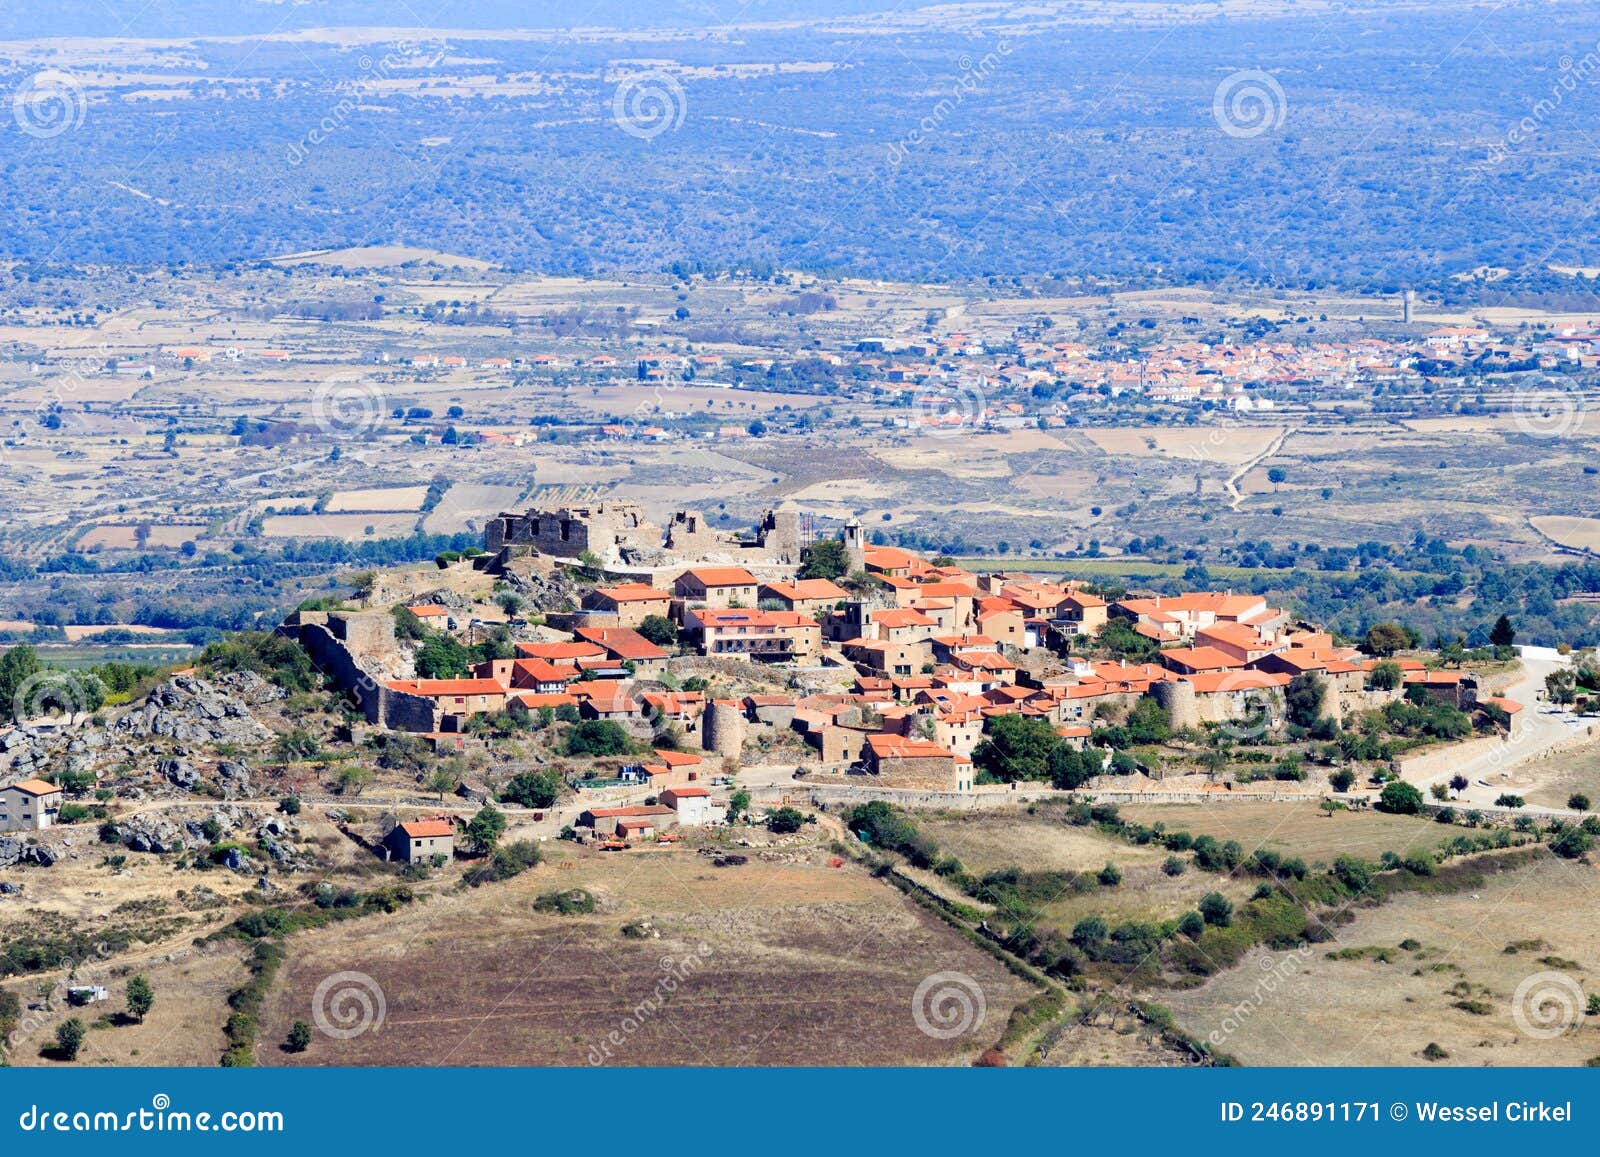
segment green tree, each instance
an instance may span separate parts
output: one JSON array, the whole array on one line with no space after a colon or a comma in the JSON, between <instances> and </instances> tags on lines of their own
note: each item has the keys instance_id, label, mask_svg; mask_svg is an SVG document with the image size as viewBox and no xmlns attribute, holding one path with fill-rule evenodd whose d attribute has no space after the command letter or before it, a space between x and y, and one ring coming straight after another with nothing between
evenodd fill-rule
<instances>
[{"instance_id":1,"label":"green tree","mask_svg":"<svg viewBox=\"0 0 1600 1157\"><path fill-rule=\"evenodd\" d=\"M312 1028L304 1022L297 1020L292 1025L286 1040L286 1050L292 1053L302 1053L307 1050L313 1039Z\"/></svg>"},{"instance_id":2,"label":"green tree","mask_svg":"<svg viewBox=\"0 0 1600 1157\"><path fill-rule=\"evenodd\" d=\"M1293 677L1285 690L1285 700L1286 714L1291 722L1306 728L1314 727L1321 718L1324 700L1325 681L1316 672L1306 671Z\"/></svg>"},{"instance_id":3,"label":"green tree","mask_svg":"<svg viewBox=\"0 0 1600 1157\"><path fill-rule=\"evenodd\" d=\"M1329 779L1333 790L1341 793L1348 792L1356 780L1356 775L1348 769L1338 769L1331 773Z\"/></svg>"},{"instance_id":4,"label":"green tree","mask_svg":"<svg viewBox=\"0 0 1600 1157\"><path fill-rule=\"evenodd\" d=\"M570 756L607 756L624 754L631 750L632 743L625 729L613 720L589 720L575 724L567 734L564 753Z\"/></svg>"},{"instance_id":5,"label":"green tree","mask_svg":"<svg viewBox=\"0 0 1600 1157\"><path fill-rule=\"evenodd\" d=\"M494 851L507 826L506 817L491 803L486 803L467 825L464 832L465 841L469 848L481 854L488 854Z\"/></svg>"},{"instance_id":6,"label":"green tree","mask_svg":"<svg viewBox=\"0 0 1600 1157\"><path fill-rule=\"evenodd\" d=\"M804 821L803 813L792 807L781 807L768 813L766 824L769 831L778 834L789 834L799 831Z\"/></svg>"},{"instance_id":7,"label":"green tree","mask_svg":"<svg viewBox=\"0 0 1600 1157\"><path fill-rule=\"evenodd\" d=\"M1377 690L1392 690L1399 687L1403 681L1403 672L1399 664L1385 659L1375 664L1369 673L1368 678L1369 686Z\"/></svg>"},{"instance_id":8,"label":"green tree","mask_svg":"<svg viewBox=\"0 0 1600 1157\"><path fill-rule=\"evenodd\" d=\"M424 679L449 679L462 678L467 675L472 658L471 651L451 637L443 635L431 635L423 641L416 654L415 665L418 677Z\"/></svg>"},{"instance_id":9,"label":"green tree","mask_svg":"<svg viewBox=\"0 0 1600 1157\"><path fill-rule=\"evenodd\" d=\"M989 722L987 736L973 752L973 763L997 780L1007 782L1044 780L1050 775L1050 755L1061 742L1050 720L1040 717L1012 714L994 717Z\"/></svg>"},{"instance_id":10,"label":"green tree","mask_svg":"<svg viewBox=\"0 0 1600 1157\"><path fill-rule=\"evenodd\" d=\"M649 615L644 618L637 628L638 633L650 642L661 647L667 647L675 645L678 639L678 629L669 618L659 615Z\"/></svg>"},{"instance_id":11,"label":"green tree","mask_svg":"<svg viewBox=\"0 0 1600 1157\"><path fill-rule=\"evenodd\" d=\"M1205 920L1199 912L1189 911L1181 918L1178 924L1178 931L1185 936L1192 940L1198 940L1205 930Z\"/></svg>"},{"instance_id":12,"label":"green tree","mask_svg":"<svg viewBox=\"0 0 1600 1157\"><path fill-rule=\"evenodd\" d=\"M1405 814L1414 815L1420 813L1423 803L1422 793L1414 786L1403 781L1396 780L1384 785L1376 805L1378 810L1394 814Z\"/></svg>"},{"instance_id":13,"label":"green tree","mask_svg":"<svg viewBox=\"0 0 1600 1157\"><path fill-rule=\"evenodd\" d=\"M816 541L807 550L798 576L803 579L821 579L836 580L846 575L849 569L849 559L843 541L829 538Z\"/></svg>"},{"instance_id":14,"label":"green tree","mask_svg":"<svg viewBox=\"0 0 1600 1157\"><path fill-rule=\"evenodd\" d=\"M1514 644L1516 633L1507 615L1501 614L1494 625L1489 636L1491 645L1497 648L1510 647Z\"/></svg>"},{"instance_id":15,"label":"green tree","mask_svg":"<svg viewBox=\"0 0 1600 1157\"><path fill-rule=\"evenodd\" d=\"M1373 624L1367 632L1361 648L1368 653L1375 656L1387 657L1415 645L1414 635L1400 624L1393 622Z\"/></svg>"},{"instance_id":16,"label":"green tree","mask_svg":"<svg viewBox=\"0 0 1600 1157\"><path fill-rule=\"evenodd\" d=\"M0 704L9 712L18 692L26 682L40 672L41 666L34 648L26 644L20 644L6 650L0 657Z\"/></svg>"},{"instance_id":17,"label":"green tree","mask_svg":"<svg viewBox=\"0 0 1600 1157\"><path fill-rule=\"evenodd\" d=\"M1071 935L1072 942L1082 949L1089 949L1099 945L1106 940L1109 931L1106 921L1098 916L1088 916L1076 922Z\"/></svg>"},{"instance_id":18,"label":"green tree","mask_svg":"<svg viewBox=\"0 0 1600 1157\"><path fill-rule=\"evenodd\" d=\"M728 818L730 822L735 820L749 809L751 802L751 796L744 788L738 788L730 796L727 811Z\"/></svg>"},{"instance_id":19,"label":"green tree","mask_svg":"<svg viewBox=\"0 0 1600 1157\"><path fill-rule=\"evenodd\" d=\"M1590 798L1586 795L1582 793L1572 793L1567 800L1567 807L1572 810L1579 811L1589 811L1591 804Z\"/></svg>"},{"instance_id":20,"label":"green tree","mask_svg":"<svg viewBox=\"0 0 1600 1157\"><path fill-rule=\"evenodd\" d=\"M1050 752L1047 763L1050 781L1053 787L1063 790L1075 790L1100 772L1100 754L1097 748L1080 752L1065 742L1056 745Z\"/></svg>"},{"instance_id":21,"label":"green tree","mask_svg":"<svg viewBox=\"0 0 1600 1157\"><path fill-rule=\"evenodd\" d=\"M447 767L438 767L430 771L424 784L426 790L437 795L441 803L446 794L454 792L459 785L460 781L458 775Z\"/></svg>"},{"instance_id":22,"label":"green tree","mask_svg":"<svg viewBox=\"0 0 1600 1157\"><path fill-rule=\"evenodd\" d=\"M1563 858L1576 859L1586 854L1593 846L1593 838L1589 832L1578 826L1564 826L1552 837L1548 845L1552 853Z\"/></svg>"},{"instance_id":23,"label":"green tree","mask_svg":"<svg viewBox=\"0 0 1600 1157\"><path fill-rule=\"evenodd\" d=\"M1170 737L1171 730L1167 712L1154 698L1144 697L1139 700L1129 712L1125 725L1130 740L1137 744L1151 744L1163 742Z\"/></svg>"},{"instance_id":24,"label":"green tree","mask_svg":"<svg viewBox=\"0 0 1600 1157\"><path fill-rule=\"evenodd\" d=\"M1577 679L1571 668L1562 667L1548 673L1545 679L1547 696L1554 704L1565 705L1572 703L1576 697Z\"/></svg>"},{"instance_id":25,"label":"green tree","mask_svg":"<svg viewBox=\"0 0 1600 1157\"><path fill-rule=\"evenodd\" d=\"M130 979L126 986L126 1003L128 1015L141 1024L153 1006L154 1000L153 988L148 980L142 973Z\"/></svg>"},{"instance_id":26,"label":"green tree","mask_svg":"<svg viewBox=\"0 0 1600 1157\"><path fill-rule=\"evenodd\" d=\"M77 1060L87 1030L81 1018L73 1017L59 1025L55 1035L59 1053L68 1061Z\"/></svg>"},{"instance_id":27,"label":"green tree","mask_svg":"<svg viewBox=\"0 0 1600 1157\"><path fill-rule=\"evenodd\" d=\"M516 803L528 808L543 809L553 806L559 796L562 784L561 776L553 770L527 771L518 774L508 781L499 794L503 802Z\"/></svg>"},{"instance_id":28,"label":"green tree","mask_svg":"<svg viewBox=\"0 0 1600 1157\"><path fill-rule=\"evenodd\" d=\"M1219 893L1214 891L1204 895L1199 904L1199 911L1205 923L1219 927L1227 927L1232 923L1233 905L1229 900Z\"/></svg>"},{"instance_id":29,"label":"green tree","mask_svg":"<svg viewBox=\"0 0 1600 1157\"><path fill-rule=\"evenodd\" d=\"M1370 865L1353 857L1341 855L1334 861L1333 874L1349 891L1358 895L1364 893L1371 883L1373 874Z\"/></svg>"}]
</instances>

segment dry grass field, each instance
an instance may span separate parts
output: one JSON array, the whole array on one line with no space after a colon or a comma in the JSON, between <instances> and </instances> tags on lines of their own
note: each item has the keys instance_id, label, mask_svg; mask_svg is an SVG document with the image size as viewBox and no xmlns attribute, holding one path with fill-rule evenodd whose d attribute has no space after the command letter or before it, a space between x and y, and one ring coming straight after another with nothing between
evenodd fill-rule
<instances>
[{"instance_id":1,"label":"dry grass field","mask_svg":"<svg viewBox=\"0 0 1600 1157\"><path fill-rule=\"evenodd\" d=\"M1199 463L1243 464L1265 452L1283 432L1280 427L1233 426L1192 429L1173 429L1153 427L1129 427L1086 430L1084 434L1108 455L1137 457L1166 456Z\"/></svg>"},{"instance_id":2,"label":"dry grass field","mask_svg":"<svg viewBox=\"0 0 1600 1157\"><path fill-rule=\"evenodd\" d=\"M138 527L131 525L100 525L92 528L79 540L78 549L87 551L103 549L128 550L139 548ZM153 548L176 548L184 542L202 537L207 527L203 525L151 525L143 545Z\"/></svg>"},{"instance_id":3,"label":"dry grass field","mask_svg":"<svg viewBox=\"0 0 1600 1157\"><path fill-rule=\"evenodd\" d=\"M1583 550L1600 550L1600 519L1571 516L1545 516L1529 519L1533 526L1543 534L1562 545Z\"/></svg>"},{"instance_id":4,"label":"dry grass field","mask_svg":"<svg viewBox=\"0 0 1600 1157\"><path fill-rule=\"evenodd\" d=\"M1403 856L1412 850L1432 850L1451 832L1427 820L1363 810L1324 814L1315 802L1297 803L1220 801L1214 804L1145 804L1121 806L1122 817L1145 824L1164 823L1169 830L1187 830L1193 835L1209 834L1220 840L1237 840L1247 853L1259 847L1303 858L1309 863L1330 862L1343 853L1375 861L1386 850Z\"/></svg>"},{"instance_id":5,"label":"dry grass field","mask_svg":"<svg viewBox=\"0 0 1600 1157\"><path fill-rule=\"evenodd\" d=\"M260 1053L267 1064L768 1064L965 1063L997 1038L1011 1007L1030 991L993 960L856 867L829 868L822 853L800 850L790 860L720 869L688 849L632 852L620 857L562 848L558 859L508 883L438 898L392 917L376 917L305 934L291 940L289 960L265 1011ZM345 1041L319 1036L308 1053L296 1057L277 1049L294 1019L311 1020L313 994L325 976L350 970L371 976L387 1001L383 1027ZM949 1041L934 1040L918 1029L912 1015L912 996L925 977L944 971L964 972L982 987L988 1012L978 1032ZM565 917L534 912L532 902L543 892L580 887L590 890L600 903L597 914ZM624 924L648 919L660 938L632 939L621 934ZM661 1007L641 1015L637 1010L653 997Z\"/></svg>"},{"instance_id":6,"label":"dry grass field","mask_svg":"<svg viewBox=\"0 0 1600 1157\"><path fill-rule=\"evenodd\" d=\"M283 515L267 517L262 524L262 535L271 538L332 538L356 540L366 537L402 537L411 533L417 522L417 515L405 512L382 513Z\"/></svg>"},{"instance_id":7,"label":"dry grass field","mask_svg":"<svg viewBox=\"0 0 1600 1157\"><path fill-rule=\"evenodd\" d=\"M1220 975L1202 987L1166 998L1182 1027L1204 1038L1215 1032L1217 1046L1251 1065L1408 1065L1428 1063L1422 1052L1432 1042L1448 1053L1436 1063L1455 1065L1579 1065L1600 1054L1600 1019L1582 1015L1582 995L1600 990L1600 927L1592 918L1600 891L1600 872L1592 865L1545 858L1534 865L1488 877L1481 888L1447 895L1412 892L1377 908L1364 909L1338 931L1337 942L1313 946L1308 956L1264 952L1253 964ZM1560 1016L1564 1000L1578 1005L1567 1032L1541 1037L1518 1024L1517 1015L1540 1032L1539 996L1552 998L1543 1008ZM1358 959L1329 959L1327 954L1347 949ZM1262 977L1274 977L1272 989L1265 992Z\"/></svg>"},{"instance_id":8,"label":"dry grass field","mask_svg":"<svg viewBox=\"0 0 1600 1157\"><path fill-rule=\"evenodd\" d=\"M1161 920L1175 918L1194 908L1205 893L1217 889L1238 903L1248 898L1253 884L1247 880L1224 877L1191 868L1179 877L1168 876L1160 869L1169 854L1157 846L1135 846L1087 828L1064 824L1060 814L1044 808L1032 816L1020 811L976 814L943 820L921 821L919 827L940 843L941 849L957 856L974 875L1013 865L1030 871L1053 870L1095 873L1111 862L1123 873L1123 883L1115 888L1098 887L1082 892L1067 890L1038 910L1045 922L1068 931L1080 918L1098 914L1113 923L1129 920Z\"/></svg>"},{"instance_id":9,"label":"dry grass field","mask_svg":"<svg viewBox=\"0 0 1600 1157\"><path fill-rule=\"evenodd\" d=\"M415 512L420 510L426 498L427 486L380 488L340 491L334 494L329 501L326 508L329 513L370 511L391 512Z\"/></svg>"}]
</instances>

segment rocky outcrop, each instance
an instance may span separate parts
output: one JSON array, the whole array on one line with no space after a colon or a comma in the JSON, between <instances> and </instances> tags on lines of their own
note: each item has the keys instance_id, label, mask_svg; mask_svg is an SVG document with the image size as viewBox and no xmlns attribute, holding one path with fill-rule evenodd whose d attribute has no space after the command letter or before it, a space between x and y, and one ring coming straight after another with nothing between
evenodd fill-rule
<instances>
[{"instance_id":1,"label":"rocky outcrop","mask_svg":"<svg viewBox=\"0 0 1600 1157\"><path fill-rule=\"evenodd\" d=\"M0 868L12 867L20 864L32 864L43 867L48 867L54 864L63 854L61 849L47 844L31 844L15 838L0 838Z\"/></svg>"},{"instance_id":2,"label":"rocky outcrop","mask_svg":"<svg viewBox=\"0 0 1600 1157\"><path fill-rule=\"evenodd\" d=\"M158 761L157 771L165 780L175 786L191 791L200 785L201 779L199 771L185 759L177 758L169 758Z\"/></svg>"},{"instance_id":3,"label":"rocky outcrop","mask_svg":"<svg viewBox=\"0 0 1600 1157\"><path fill-rule=\"evenodd\" d=\"M132 816L117 822L120 840L130 851L167 854L219 844L255 845L283 873L313 867L315 857L298 847L299 829L287 817L274 813L263 815L255 810L224 803L202 817L174 818L163 811ZM230 849L219 863L235 871L259 871L251 851Z\"/></svg>"},{"instance_id":4,"label":"rocky outcrop","mask_svg":"<svg viewBox=\"0 0 1600 1157\"><path fill-rule=\"evenodd\" d=\"M105 729L85 722L77 726L43 727L23 724L0 735L0 777L6 781L64 769L76 771L92 768L109 742Z\"/></svg>"},{"instance_id":5,"label":"rocky outcrop","mask_svg":"<svg viewBox=\"0 0 1600 1157\"><path fill-rule=\"evenodd\" d=\"M256 745L269 741L273 734L250 713L249 707L281 698L284 692L249 672L232 672L213 681L178 675L153 691L142 706L120 717L110 730L119 738L168 738L183 742Z\"/></svg>"}]
</instances>

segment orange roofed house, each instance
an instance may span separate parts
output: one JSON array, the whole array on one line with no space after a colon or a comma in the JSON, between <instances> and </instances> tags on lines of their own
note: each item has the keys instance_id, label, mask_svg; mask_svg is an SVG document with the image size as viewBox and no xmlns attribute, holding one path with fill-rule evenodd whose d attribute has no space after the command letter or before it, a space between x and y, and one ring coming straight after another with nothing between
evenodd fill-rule
<instances>
[{"instance_id":1,"label":"orange roofed house","mask_svg":"<svg viewBox=\"0 0 1600 1157\"><path fill-rule=\"evenodd\" d=\"M685 611L685 630L698 643L704 655L746 656L771 661L808 660L819 654L821 647L821 627L813 618L793 612L734 609L690 608Z\"/></svg>"},{"instance_id":2,"label":"orange roofed house","mask_svg":"<svg viewBox=\"0 0 1600 1157\"><path fill-rule=\"evenodd\" d=\"M583 601L584 609L616 615L616 626L632 628L638 626L649 616L668 617L672 594L639 582L617 586L597 587L585 594Z\"/></svg>"},{"instance_id":3,"label":"orange roofed house","mask_svg":"<svg viewBox=\"0 0 1600 1157\"><path fill-rule=\"evenodd\" d=\"M862 753L862 763L881 786L943 792L971 790L973 769L972 762L935 743L892 734L868 735Z\"/></svg>"},{"instance_id":4,"label":"orange roofed house","mask_svg":"<svg viewBox=\"0 0 1600 1157\"><path fill-rule=\"evenodd\" d=\"M701 567L686 571L675 580L674 593L686 603L722 609L738 606L754 608L758 601L758 582L750 572L741 567Z\"/></svg>"},{"instance_id":5,"label":"orange roofed house","mask_svg":"<svg viewBox=\"0 0 1600 1157\"><path fill-rule=\"evenodd\" d=\"M463 731L466 718L477 713L497 713L505 708L508 688L491 678L395 680L385 684L385 726L397 730L431 733Z\"/></svg>"},{"instance_id":6,"label":"orange roofed house","mask_svg":"<svg viewBox=\"0 0 1600 1157\"><path fill-rule=\"evenodd\" d=\"M385 837L385 845L393 858L408 863L424 862L435 856L442 856L447 859L453 856L455 827L453 820L447 817L431 818L398 823Z\"/></svg>"},{"instance_id":7,"label":"orange roofed house","mask_svg":"<svg viewBox=\"0 0 1600 1157\"><path fill-rule=\"evenodd\" d=\"M62 797L61 788L41 779L31 778L0 789L0 832L17 831L39 831L53 826L59 813Z\"/></svg>"}]
</instances>

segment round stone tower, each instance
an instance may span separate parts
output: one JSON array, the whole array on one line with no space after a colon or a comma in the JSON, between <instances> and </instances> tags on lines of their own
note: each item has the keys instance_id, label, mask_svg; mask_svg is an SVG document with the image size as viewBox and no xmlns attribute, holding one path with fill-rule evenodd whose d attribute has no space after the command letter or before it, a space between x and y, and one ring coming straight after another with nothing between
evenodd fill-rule
<instances>
[{"instance_id":1,"label":"round stone tower","mask_svg":"<svg viewBox=\"0 0 1600 1157\"><path fill-rule=\"evenodd\" d=\"M1182 680L1157 682L1151 686L1156 700L1168 713L1170 726L1175 730L1186 728L1198 728L1201 721L1193 683Z\"/></svg>"},{"instance_id":2,"label":"round stone tower","mask_svg":"<svg viewBox=\"0 0 1600 1157\"><path fill-rule=\"evenodd\" d=\"M729 702L713 700L707 704L702 722L702 747L707 751L728 759L737 759L741 756L746 734L746 722L737 705Z\"/></svg>"}]
</instances>

